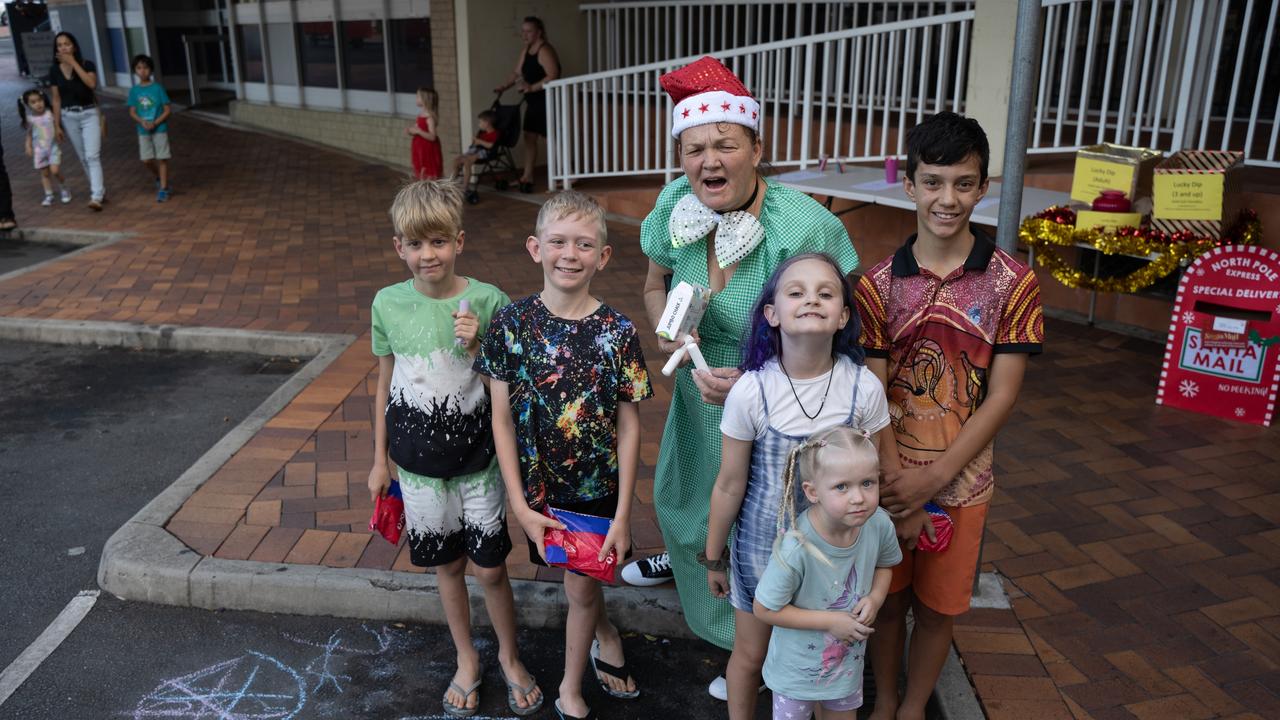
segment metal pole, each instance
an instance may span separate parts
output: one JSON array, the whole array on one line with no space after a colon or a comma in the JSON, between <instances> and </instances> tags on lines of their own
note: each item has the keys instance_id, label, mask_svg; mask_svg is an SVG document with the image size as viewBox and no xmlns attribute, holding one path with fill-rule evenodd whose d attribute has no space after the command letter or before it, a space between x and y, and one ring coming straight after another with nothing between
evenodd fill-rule
<instances>
[{"instance_id":1,"label":"metal pole","mask_svg":"<svg viewBox=\"0 0 1280 720\"><path fill-rule=\"evenodd\" d=\"M1010 254L1016 250L1018 228L1020 221L1022 195L1028 132L1031 114L1041 31L1041 0L1019 0L1009 104L1008 111L997 232L997 245Z\"/></svg>"}]
</instances>

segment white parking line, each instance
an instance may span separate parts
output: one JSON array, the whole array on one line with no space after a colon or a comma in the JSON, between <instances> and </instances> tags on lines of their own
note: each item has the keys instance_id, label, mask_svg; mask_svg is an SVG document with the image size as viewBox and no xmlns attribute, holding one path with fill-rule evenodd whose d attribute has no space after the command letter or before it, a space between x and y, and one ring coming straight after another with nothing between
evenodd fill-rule
<instances>
[{"instance_id":1,"label":"white parking line","mask_svg":"<svg viewBox=\"0 0 1280 720\"><path fill-rule=\"evenodd\" d=\"M0 675L0 706L4 703L38 667L69 635L79 624L95 604L100 590L81 591L81 592L69 602L54 620Z\"/></svg>"}]
</instances>

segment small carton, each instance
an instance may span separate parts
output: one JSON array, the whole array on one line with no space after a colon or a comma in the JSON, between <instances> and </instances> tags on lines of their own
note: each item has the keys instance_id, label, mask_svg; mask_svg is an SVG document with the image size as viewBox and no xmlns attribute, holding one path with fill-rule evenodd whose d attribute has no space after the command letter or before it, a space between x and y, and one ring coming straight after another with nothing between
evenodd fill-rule
<instances>
[{"instance_id":1,"label":"small carton","mask_svg":"<svg viewBox=\"0 0 1280 720\"><path fill-rule=\"evenodd\" d=\"M1157 150L1105 143L1081 148L1077 152L1070 197L1074 201L1089 204L1105 190L1120 190L1135 203L1151 195L1151 183L1154 169L1163 155Z\"/></svg>"},{"instance_id":2,"label":"small carton","mask_svg":"<svg viewBox=\"0 0 1280 720\"><path fill-rule=\"evenodd\" d=\"M701 321L711 297L711 289L681 281L669 293L666 305L655 330L657 335L664 340L674 341L691 334Z\"/></svg>"},{"instance_id":3,"label":"small carton","mask_svg":"<svg viewBox=\"0 0 1280 720\"><path fill-rule=\"evenodd\" d=\"M1205 238L1220 239L1236 218L1240 209L1239 170L1243 164L1243 153L1235 151L1216 151L1184 150L1171 156L1155 168L1152 222L1153 227L1169 234L1186 231Z\"/></svg>"}]
</instances>

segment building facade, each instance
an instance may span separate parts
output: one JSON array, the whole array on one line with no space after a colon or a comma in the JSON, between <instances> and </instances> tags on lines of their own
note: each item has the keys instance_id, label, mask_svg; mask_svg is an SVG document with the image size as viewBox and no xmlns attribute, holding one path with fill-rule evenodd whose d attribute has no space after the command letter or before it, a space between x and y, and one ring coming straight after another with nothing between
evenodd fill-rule
<instances>
[{"instance_id":1,"label":"building facade","mask_svg":"<svg viewBox=\"0 0 1280 720\"><path fill-rule=\"evenodd\" d=\"M142 52L156 60L158 77L177 104L203 106L227 103L232 121L331 146L385 162L409 166L409 139L404 131L417 114L414 91L423 86L439 94L440 137L446 157L464 149L475 129L475 115L494 102L493 87L507 79L521 50L520 23L526 15L542 16L567 72L582 71L585 47L578 4L570 1L460 0L49 0L54 27L76 33L85 55L99 64L104 87L125 90L134 82L129 61ZM508 92L505 103L517 103L520 97Z\"/></svg>"}]
</instances>

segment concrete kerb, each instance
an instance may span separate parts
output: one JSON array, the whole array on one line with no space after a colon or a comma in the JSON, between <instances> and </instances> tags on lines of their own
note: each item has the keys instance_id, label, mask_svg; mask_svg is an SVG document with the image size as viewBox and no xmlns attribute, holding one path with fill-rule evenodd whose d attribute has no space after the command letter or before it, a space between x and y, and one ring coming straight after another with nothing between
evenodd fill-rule
<instances>
[{"instance_id":1,"label":"concrete kerb","mask_svg":"<svg viewBox=\"0 0 1280 720\"><path fill-rule=\"evenodd\" d=\"M89 231L41 228L19 228L6 233L5 237L25 242L53 245L67 245L80 246L79 249L30 265L25 266L0 275L0 282L25 274L49 264L64 261L83 253L95 251L111 245L122 240L132 237L131 233Z\"/></svg>"},{"instance_id":2,"label":"concrete kerb","mask_svg":"<svg viewBox=\"0 0 1280 720\"><path fill-rule=\"evenodd\" d=\"M189 497L355 339L345 335L314 335L173 326L149 326L123 323L0 318L0 339L67 344L133 347L160 350L243 352L267 355L314 355L313 359L112 535L103 548L97 580L103 589L125 599L210 609L232 609L441 623L445 621L434 575L360 569L259 563L200 556L166 531L164 525ZM614 618L625 629L677 637L691 637L681 615L678 598L673 588L623 588L612 589L606 598ZM512 583L521 624L533 627L560 627L567 607L559 584L515 579ZM475 622L487 623L481 592L472 593Z\"/></svg>"}]
</instances>

